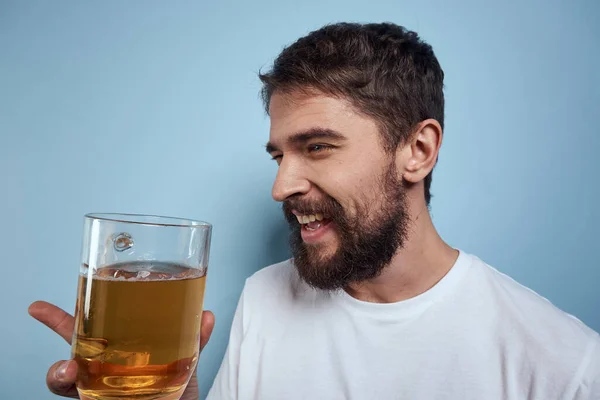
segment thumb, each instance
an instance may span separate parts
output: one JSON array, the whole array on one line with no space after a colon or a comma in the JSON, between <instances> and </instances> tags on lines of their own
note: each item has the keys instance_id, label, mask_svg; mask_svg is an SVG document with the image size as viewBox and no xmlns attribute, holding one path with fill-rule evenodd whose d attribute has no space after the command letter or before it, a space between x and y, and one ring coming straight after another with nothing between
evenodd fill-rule
<instances>
[{"instance_id":1,"label":"thumb","mask_svg":"<svg viewBox=\"0 0 600 400\"><path fill-rule=\"evenodd\" d=\"M75 385L77 372L77 365L75 361L70 360L68 361L59 361L52 365L48 371L46 379L47 385L50 391L58 395L68 397L79 398L78 393Z\"/></svg>"},{"instance_id":2,"label":"thumb","mask_svg":"<svg viewBox=\"0 0 600 400\"><path fill-rule=\"evenodd\" d=\"M200 351L204 348L208 342L212 333L215 323L215 318L214 314L210 311L203 311L201 321L200 345Z\"/></svg>"}]
</instances>

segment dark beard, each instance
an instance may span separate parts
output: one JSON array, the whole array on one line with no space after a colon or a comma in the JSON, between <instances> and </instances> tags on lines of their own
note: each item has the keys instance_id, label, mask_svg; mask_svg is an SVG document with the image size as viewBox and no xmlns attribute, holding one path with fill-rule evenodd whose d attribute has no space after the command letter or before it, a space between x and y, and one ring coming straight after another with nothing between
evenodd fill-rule
<instances>
[{"instance_id":1,"label":"dark beard","mask_svg":"<svg viewBox=\"0 0 600 400\"><path fill-rule=\"evenodd\" d=\"M383 201L381 209L371 209L368 204L363 204L352 218L348 216L341 205L334 199L328 196L319 202L308 202L299 198L292 198L284 202L283 207L284 214L291 228L290 245L295 266L301 278L312 287L325 290L336 290L346 287L349 283L369 280L378 276L391 261L393 257L406 241L409 218L407 211L405 189L402 181L397 178L395 165L393 162L380 179L380 184ZM290 210L294 209L305 215L320 212L328 216L335 224L336 231L339 236L339 247L332 256L323 256L319 245L306 245L301 236L301 226Z\"/></svg>"}]
</instances>

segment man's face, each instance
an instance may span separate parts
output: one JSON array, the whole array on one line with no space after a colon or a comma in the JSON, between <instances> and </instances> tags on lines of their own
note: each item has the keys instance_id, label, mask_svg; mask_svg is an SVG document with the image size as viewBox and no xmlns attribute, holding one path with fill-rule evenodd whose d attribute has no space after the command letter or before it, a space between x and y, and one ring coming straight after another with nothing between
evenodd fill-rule
<instances>
[{"instance_id":1,"label":"man's face","mask_svg":"<svg viewBox=\"0 0 600 400\"><path fill-rule=\"evenodd\" d=\"M349 283L374 278L390 261L405 239L408 220L406 209L405 190L395 164L395 155L384 151L378 127L372 119L360 114L345 100L322 95L282 94L276 93L271 97L270 110L271 123L270 140L266 150L277 160L279 168L272 192L273 198L283 203L283 210L291 228L290 243L295 265L301 277L314 287L331 290L344 287Z\"/></svg>"}]
</instances>

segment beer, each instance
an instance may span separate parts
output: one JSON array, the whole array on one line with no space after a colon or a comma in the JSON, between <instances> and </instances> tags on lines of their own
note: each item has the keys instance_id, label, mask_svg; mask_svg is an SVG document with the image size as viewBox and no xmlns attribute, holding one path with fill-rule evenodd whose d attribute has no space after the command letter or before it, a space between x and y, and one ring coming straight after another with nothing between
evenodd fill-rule
<instances>
[{"instance_id":1,"label":"beer","mask_svg":"<svg viewBox=\"0 0 600 400\"><path fill-rule=\"evenodd\" d=\"M73 357L78 365L77 385L81 398L85 400L110 399L179 399L197 364L199 353L199 335L205 285L205 276L201 270L189 268L181 265L148 261L136 261L99 268L90 280L85 272L79 276L77 307L77 316L73 344Z\"/></svg>"}]
</instances>

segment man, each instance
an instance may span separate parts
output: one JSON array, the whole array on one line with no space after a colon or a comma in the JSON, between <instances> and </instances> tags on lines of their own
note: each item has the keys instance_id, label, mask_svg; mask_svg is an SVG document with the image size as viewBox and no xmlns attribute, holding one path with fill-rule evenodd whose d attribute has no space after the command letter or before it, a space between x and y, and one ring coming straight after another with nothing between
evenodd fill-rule
<instances>
[{"instance_id":1,"label":"man","mask_svg":"<svg viewBox=\"0 0 600 400\"><path fill-rule=\"evenodd\" d=\"M208 398L213 399L600 399L600 335L474 256L448 246L437 233L429 214L431 176L442 141L444 113L443 73L431 48L414 33L393 24L337 24L325 26L292 44L279 55L271 72L261 75L265 105L272 122L267 150L280 167L271 194L280 203L291 228L292 259L261 270L247 280L233 322L228 349ZM72 331L72 317L48 303L35 303L29 312L68 339ZM72 363L58 363L49 370L48 385L56 393L73 394L75 367ZM203 346L209 338L214 322L212 314L204 314ZM183 398L198 398L194 379Z\"/></svg>"}]
</instances>

